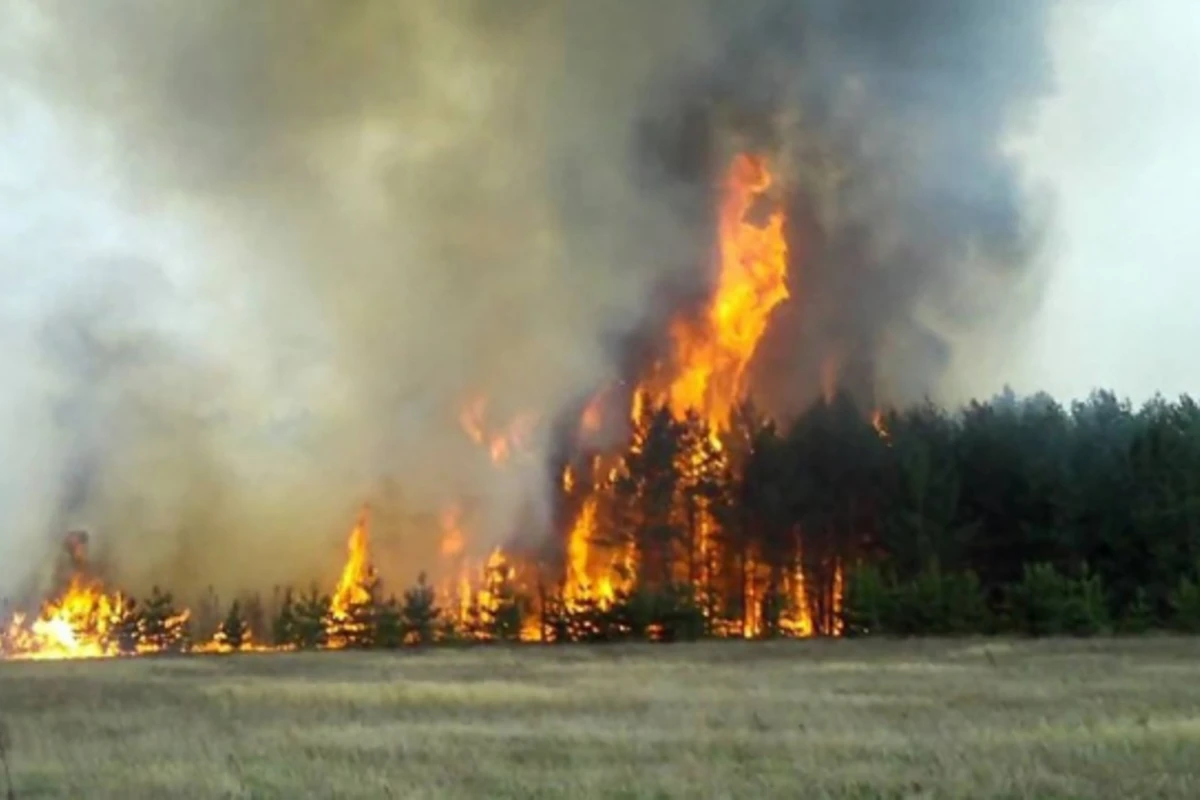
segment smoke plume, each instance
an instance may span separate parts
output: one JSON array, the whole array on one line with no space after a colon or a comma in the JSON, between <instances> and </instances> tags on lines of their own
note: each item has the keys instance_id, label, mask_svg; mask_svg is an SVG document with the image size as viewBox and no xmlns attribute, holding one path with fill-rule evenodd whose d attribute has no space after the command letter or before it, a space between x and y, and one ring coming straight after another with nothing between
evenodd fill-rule
<instances>
[{"instance_id":1,"label":"smoke plume","mask_svg":"<svg viewBox=\"0 0 1200 800\"><path fill-rule=\"evenodd\" d=\"M1026 277L1037 232L1001 145L1046 88L1045 3L844 0L619 0L603 3L347 0L208 0L202 3L44 1L2 6L0 51L9 94L47 110L130 223L160 232L153 245L131 240L55 250L57 282L19 309L4 307L7 439L16 447L0 488L1 584L28 576L46 546L74 525L90 528L100 552L126 582L229 589L328 576L357 504L368 497L377 507L376 540L404 576L433 561L438 510L462 507L481 547L540 530L550 434L559 417L618 374L626 341L663 326L680 297L694 297L711 279L713 177L737 148L763 149L782 174L793 239L793 294L760 358L758 384L773 409L786 413L813 399L826 372L859 395L902 401L936 390L956 325L976 318ZM503 471L463 435L458 419L464 404L482 396L487 424L500 427L529 412L541 423ZM41 236L68 237L78 221L64 216Z\"/></svg>"}]
</instances>

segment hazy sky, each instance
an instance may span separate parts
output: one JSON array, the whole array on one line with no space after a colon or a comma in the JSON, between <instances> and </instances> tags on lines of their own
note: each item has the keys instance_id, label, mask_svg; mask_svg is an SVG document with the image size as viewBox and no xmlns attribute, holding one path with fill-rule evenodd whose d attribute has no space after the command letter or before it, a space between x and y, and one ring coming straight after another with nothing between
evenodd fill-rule
<instances>
[{"instance_id":1,"label":"hazy sky","mask_svg":"<svg viewBox=\"0 0 1200 800\"><path fill-rule=\"evenodd\" d=\"M1079 396L1100 385L1139 399L1159 390L1169 395L1200 390L1200 102L1200 12L1194 0L1066 0L1053 36L1059 90L1018 145L1032 181L1046 185L1053 197L1053 222L1046 259L1051 277L1027 348L1011 354L1011 373L979 376L976 392L987 394L1007 382L1022 392L1043 388L1060 397ZM30 102L25 114L0 119L0 191L6 210L0 217L0 334L9 339L26 335L23 311L64 281L77 281L81 256L99 251L119 256L149 252L164 255L185 294L206 254L186 231L171 230L155 209L119 208L111 188L120 178L80 159L70 137L55 128L53 119ZM227 307L236 310L237 298L225 298Z\"/></svg>"},{"instance_id":2,"label":"hazy sky","mask_svg":"<svg viewBox=\"0 0 1200 800\"><path fill-rule=\"evenodd\" d=\"M1161 390L1165 394L1200 393L1200 137L1200 7L1192 0L1078 0L1066 4L1053 37L1059 89L1022 145L1031 177L1047 183L1056 196L1051 245L1047 254L1052 280L1039 313L1035 337L1010 380L1018 391L1044 388L1057 396L1078 396L1099 385L1139 398Z\"/></svg>"}]
</instances>

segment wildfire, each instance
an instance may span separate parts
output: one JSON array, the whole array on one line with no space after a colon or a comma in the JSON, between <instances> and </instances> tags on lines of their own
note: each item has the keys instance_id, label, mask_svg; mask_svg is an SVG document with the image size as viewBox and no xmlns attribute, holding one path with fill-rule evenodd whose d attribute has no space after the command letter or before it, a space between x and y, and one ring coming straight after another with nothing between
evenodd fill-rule
<instances>
[{"instance_id":1,"label":"wildfire","mask_svg":"<svg viewBox=\"0 0 1200 800\"><path fill-rule=\"evenodd\" d=\"M364 626L357 613L358 609L368 606L373 600L371 588L374 581L374 571L371 565L369 551L369 507L364 505L347 540L347 557L334 592L330 599L329 612L326 624L330 645L335 648L346 646Z\"/></svg>"},{"instance_id":2,"label":"wildfire","mask_svg":"<svg viewBox=\"0 0 1200 800\"><path fill-rule=\"evenodd\" d=\"M502 549L495 547L482 564L469 558L465 550L465 538L458 511L453 509L442 515L442 556L446 558L449 576L442 584L438 592L441 604L452 616L458 635L472 640L490 640L498 638L533 640L541 638L535 619L525 620L518 603L518 569Z\"/></svg>"},{"instance_id":3,"label":"wildfire","mask_svg":"<svg viewBox=\"0 0 1200 800\"><path fill-rule=\"evenodd\" d=\"M714 294L701 317L679 319L669 328L675 353L633 395L629 416L634 426L633 451L639 450L650 403L667 406L678 421L694 413L707 423L708 441L691 442L689 450L679 455L679 472L685 481L701 481L706 471L727 466L721 435L728 430L732 411L747 395L747 372L775 309L790 297L785 210L768 195L774 180L765 157L743 153L733 159L721 184L722 194L718 209L717 274ZM606 478L600 478L584 500L567 537L565 602L570 606L598 602L602 607L612 602L619 591L628 591L638 555L629 546L599 545L595 542L599 492ZM701 500L683 514L697 537L687 570L689 581L708 584L718 575L719 548L712 535L716 525L706 501ZM754 553L745 555L742 567L743 636L757 636L764 630L763 610L771 580L768 569ZM779 625L793 635L810 635L814 627L801 569L797 568L794 575L783 582L785 610ZM592 429L599 414L595 399L584 412L580 429ZM579 488L577 474L569 469L563 475L563 487L569 494Z\"/></svg>"},{"instance_id":4,"label":"wildfire","mask_svg":"<svg viewBox=\"0 0 1200 800\"><path fill-rule=\"evenodd\" d=\"M678 318L667 328L673 352L653 368L632 394L629 411L632 431L625 459L613 451L563 469L560 488L576 512L565 539L564 572L557 577L561 609L585 619L573 631L555 633L544 606L528 616L520 598L532 598L535 584L542 603L547 603L541 572L497 547L483 560L469 549L466 522L459 506L446 507L440 518L442 568L428 598L440 610L435 638L514 639L588 635L597 618L652 579L661 588L683 585L713 631L755 638L769 630L797 636L835 630L842 589L840 565L827 587L808 587L801 564L780 567L748 544L744 551L715 534L721 529L711 497L698 487L739 468L726 447L734 409L748 396L747 373L775 310L790 297L785 210L771 191L776 181L764 156L742 153L733 158L720 184L712 297L700 313ZM73 535L65 542L71 570L60 591L33 617L17 614L0 634L0 653L22 658L83 658L154 652L176 648L187 639L190 612L172 610L169 596L156 592L142 608L88 573L85 537ZM350 647L369 638L372 613L400 614L395 599L379 599L370 554L369 509L364 505L346 541L346 558L333 593L286 600L315 622L317 638L296 645L274 632L275 645L258 644L236 602L210 639L188 646L199 653L283 649L295 646ZM640 522L686 532L686 542L657 550L624 531L611 532L610 501L622 480L629 482L628 461L645 456L650 426L665 415L681 434L671 464L680 486L659 519ZM537 422L533 415L518 415L499 426L486 396L467 401L458 417L462 430L499 468L526 446ZM595 394L579 415L579 439L592 440L601 429L616 384ZM830 360L823 371L823 383L835 384L838 362ZM888 438L881 411L871 421L881 436ZM297 635L313 636L312 624Z\"/></svg>"},{"instance_id":5,"label":"wildfire","mask_svg":"<svg viewBox=\"0 0 1200 800\"><path fill-rule=\"evenodd\" d=\"M350 534L347 545L348 555L331 602L331 612L335 617L346 614L353 605L367 602L371 599L368 587L372 577L368 551L369 543L368 536L369 508L364 506Z\"/></svg>"},{"instance_id":6,"label":"wildfire","mask_svg":"<svg viewBox=\"0 0 1200 800\"><path fill-rule=\"evenodd\" d=\"M75 575L59 597L46 602L37 618L27 622L26 617L20 614L15 615L7 632L5 650L13 657L40 659L94 658L114 654L116 645L110 640L112 622L118 610L124 606L124 599L117 593L107 594L102 585Z\"/></svg>"},{"instance_id":7,"label":"wildfire","mask_svg":"<svg viewBox=\"0 0 1200 800\"><path fill-rule=\"evenodd\" d=\"M719 272L715 295L701 321L680 320L671 328L677 371L666 394L673 412L679 417L693 409L703 415L715 430L727 427L732 408L746 396L746 371L756 352L774 309L790 297L787 281L788 250L784 229L786 217L782 208L773 208L762 226L748 218L757 203L765 201L773 180L764 157L741 153L734 158L723 181L723 193L718 216Z\"/></svg>"},{"instance_id":8,"label":"wildfire","mask_svg":"<svg viewBox=\"0 0 1200 800\"><path fill-rule=\"evenodd\" d=\"M137 604L123 593L108 590L100 580L89 574L86 534L72 533L65 539L64 548L67 558L67 573L60 593L43 603L35 618L19 613L13 615L7 629L0 636L0 650L6 657L33 660L60 660L142 654L177 649L185 646L190 612L171 608L170 596L155 590L147 602L144 614L136 614Z\"/></svg>"}]
</instances>

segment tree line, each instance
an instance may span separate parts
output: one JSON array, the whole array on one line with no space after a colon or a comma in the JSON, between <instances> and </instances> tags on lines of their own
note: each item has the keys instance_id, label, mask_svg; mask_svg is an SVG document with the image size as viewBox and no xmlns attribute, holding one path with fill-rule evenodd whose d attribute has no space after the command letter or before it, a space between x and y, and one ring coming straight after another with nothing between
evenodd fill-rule
<instances>
[{"instance_id":1,"label":"tree line","mask_svg":"<svg viewBox=\"0 0 1200 800\"><path fill-rule=\"evenodd\" d=\"M1138 408L1105 391L1065 407L1044 394L1020 398L1009 392L951 411L929 403L872 415L844 395L818 403L786 425L777 425L745 405L718 439L696 414L677 419L665 408L645 408L635 428L634 443L603 486L599 537L632 545L639 554L635 584L674 620L688 619L687 606L700 605L701 632L745 631L749 617L758 620L755 635L779 635L788 603L797 599L789 584L802 579L812 632L819 634L1080 633L1158 629L1200 630L1200 407L1188 396L1172 402L1158 396Z\"/></svg>"},{"instance_id":2,"label":"tree line","mask_svg":"<svg viewBox=\"0 0 1200 800\"><path fill-rule=\"evenodd\" d=\"M596 504L589 545L600 556L635 553L611 570L618 586L607 594L570 585L565 540L558 539L530 556L530 569L499 568L484 577L487 601L445 608L425 577L396 596L374 578L358 605L334 615L327 594L279 589L270 600L246 596L227 607L211 596L184 625L169 594L156 590L149 600L124 608L110 629L124 651L189 648L192 629L202 629L225 649L240 649L250 642L287 648L388 647L445 641L546 641L675 640L714 636L992 634L1083 634L1160 629L1200 632L1200 407L1190 398L1152 400L1137 408L1107 392L1065 407L1043 394L1021 399L1010 393L952 411L928 403L873 416L844 396L818 403L785 425L773 423L747 403L716 436L704 419L645 403L625 453L596 461L563 491L564 528L585 501Z\"/></svg>"}]
</instances>

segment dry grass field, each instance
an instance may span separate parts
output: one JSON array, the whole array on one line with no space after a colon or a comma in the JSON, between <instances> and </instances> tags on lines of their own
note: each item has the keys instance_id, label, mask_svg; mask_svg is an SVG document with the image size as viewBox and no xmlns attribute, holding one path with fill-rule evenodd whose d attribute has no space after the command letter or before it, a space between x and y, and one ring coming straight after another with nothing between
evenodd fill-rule
<instances>
[{"instance_id":1,"label":"dry grass field","mask_svg":"<svg viewBox=\"0 0 1200 800\"><path fill-rule=\"evenodd\" d=\"M720 642L675 646L488 649L141 659L128 661L0 664L0 713L11 734L11 765L16 798L88 798L567 798L1067 797L1096 798L1200 797L1200 640L1162 639L1139 641L1045 642Z\"/></svg>"}]
</instances>

